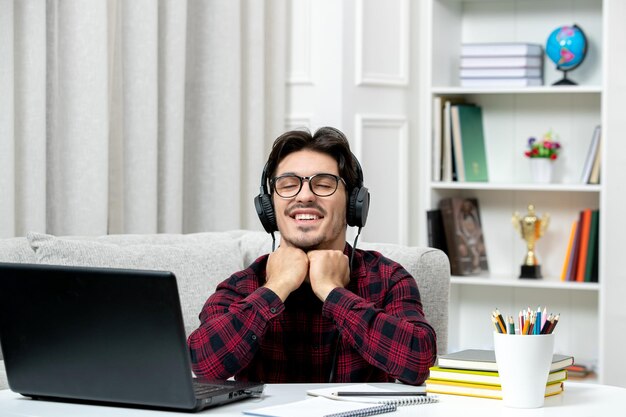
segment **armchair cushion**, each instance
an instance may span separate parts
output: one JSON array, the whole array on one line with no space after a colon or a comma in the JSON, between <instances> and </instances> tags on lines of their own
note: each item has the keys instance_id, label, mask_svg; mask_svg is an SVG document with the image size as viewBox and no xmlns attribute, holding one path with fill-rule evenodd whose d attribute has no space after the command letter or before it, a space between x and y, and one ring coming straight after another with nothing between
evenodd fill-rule
<instances>
[{"instance_id":1,"label":"armchair cushion","mask_svg":"<svg viewBox=\"0 0 626 417\"><path fill-rule=\"evenodd\" d=\"M214 290L217 284L236 271L242 269L240 250L237 241L213 236L209 240L196 236L187 240L183 239L177 240L170 244L156 244L142 243L145 239L138 237L109 237L100 241L59 238L49 235L30 232L27 237L34 251L37 263L48 264L173 271L176 276L181 300L185 330L188 335L199 326L198 315L207 298ZM107 243L116 240L121 244Z\"/></svg>"}]
</instances>

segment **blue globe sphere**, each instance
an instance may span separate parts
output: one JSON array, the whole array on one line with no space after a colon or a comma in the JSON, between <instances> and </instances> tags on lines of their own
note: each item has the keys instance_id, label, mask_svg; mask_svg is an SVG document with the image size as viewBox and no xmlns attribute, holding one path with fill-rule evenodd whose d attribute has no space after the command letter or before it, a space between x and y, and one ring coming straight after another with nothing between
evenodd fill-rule
<instances>
[{"instance_id":1,"label":"blue globe sphere","mask_svg":"<svg viewBox=\"0 0 626 417\"><path fill-rule=\"evenodd\" d=\"M546 47L546 55L555 63L558 70L567 71L571 70L580 65L586 56L587 48L587 40L583 31L576 25L571 26L562 26L552 31L547 40Z\"/></svg>"}]
</instances>

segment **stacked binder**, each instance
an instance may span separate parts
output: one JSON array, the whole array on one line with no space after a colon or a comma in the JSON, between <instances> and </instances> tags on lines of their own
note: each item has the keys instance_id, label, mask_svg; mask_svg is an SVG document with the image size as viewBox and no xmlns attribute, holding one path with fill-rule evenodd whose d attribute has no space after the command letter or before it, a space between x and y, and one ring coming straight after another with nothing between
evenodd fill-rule
<instances>
[{"instance_id":1,"label":"stacked binder","mask_svg":"<svg viewBox=\"0 0 626 417\"><path fill-rule=\"evenodd\" d=\"M461 85L465 87L514 87L537 86L543 85L543 49L540 44L520 43L465 43L461 49L460 72Z\"/></svg>"}]
</instances>

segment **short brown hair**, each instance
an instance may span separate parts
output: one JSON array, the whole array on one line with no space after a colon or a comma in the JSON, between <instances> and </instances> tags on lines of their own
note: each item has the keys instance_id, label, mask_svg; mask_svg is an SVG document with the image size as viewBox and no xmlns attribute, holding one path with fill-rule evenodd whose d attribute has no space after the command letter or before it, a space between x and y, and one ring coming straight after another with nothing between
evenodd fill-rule
<instances>
[{"instance_id":1,"label":"short brown hair","mask_svg":"<svg viewBox=\"0 0 626 417\"><path fill-rule=\"evenodd\" d=\"M362 182L362 172L359 176L360 167L355 157L350 149L349 143L345 135L338 129L331 127L320 127L312 136L309 130L294 130L284 133L275 140L267 162L266 171L269 179L273 178L278 165L286 156L294 152L304 150L310 150L327 154L334 158L338 162L339 175L343 178L346 183L349 196L351 191L355 188L363 186ZM272 190L270 183L270 194Z\"/></svg>"}]
</instances>

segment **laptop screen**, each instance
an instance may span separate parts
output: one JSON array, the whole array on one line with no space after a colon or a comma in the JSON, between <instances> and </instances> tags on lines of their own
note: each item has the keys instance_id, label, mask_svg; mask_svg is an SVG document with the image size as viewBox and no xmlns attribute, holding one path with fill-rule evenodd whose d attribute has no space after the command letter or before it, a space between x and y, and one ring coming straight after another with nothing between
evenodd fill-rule
<instances>
[{"instance_id":1,"label":"laptop screen","mask_svg":"<svg viewBox=\"0 0 626 417\"><path fill-rule=\"evenodd\" d=\"M169 272L20 264L0 264L0 334L10 386L12 390L28 396L38 396L191 409L197 406L192 386L192 378L175 275Z\"/></svg>"}]
</instances>

